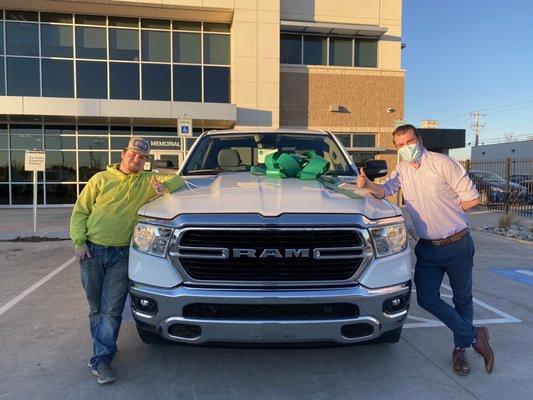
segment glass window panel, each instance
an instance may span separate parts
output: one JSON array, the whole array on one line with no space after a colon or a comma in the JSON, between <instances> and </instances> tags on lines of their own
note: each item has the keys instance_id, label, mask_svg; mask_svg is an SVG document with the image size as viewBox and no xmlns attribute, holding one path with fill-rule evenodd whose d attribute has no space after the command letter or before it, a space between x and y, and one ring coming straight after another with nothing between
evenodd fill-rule
<instances>
[{"instance_id":1,"label":"glass window panel","mask_svg":"<svg viewBox=\"0 0 533 400\"><path fill-rule=\"evenodd\" d=\"M76 127L73 125L46 125L45 124L44 129L45 136L48 135L72 134L76 134Z\"/></svg>"},{"instance_id":2,"label":"glass window panel","mask_svg":"<svg viewBox=\"0 0 533 400\"><path fill-rule=\"evenodd\" d=\"M4 54L4 30L1 24L2 24L0 21L0 54Z\"/></svg>"},{"instance_id":3,"label":"glass window panel","mask_svg":"<svg viewBox=\"0 0 533 400\"><path fill-rule=\"evenodd\" d=\"M76 182L76 151L47 151L46 156L45 173L47 182Z\"/></svg>"},{"instance_id":4,"label":"glass window panel","mask_svg":"<svg viewBox=\"0 0 533 400\"><path fill-rule=\"evenodd\" d=\"M33 173L30 171L25 171L25 151L14 151L10 151L11 163L11 182L31 182L33 179ZM38 172L38 181L42 181L42 172Z\"/></svg>"},{"instance_id":5,"label":"glass window panel","mask_svg":"<svg viewBox=\"0 0 533 400\"><path fill-rule=\"evenodd\" d=\"M30 11L10 10L6 10L6 19L8 20L25 21L38 21L38 13L36 12Z\"/></svg>"},{"instance_id":6,"label":"glass window panel","mask_svg":"<svg viewBox=\"0 0 533 400\"><path fill-rule=\"evenodd\" d=\"M149 19L141 19L141 27L143 28L164 29L170 29L170 22L169 20Z\"/></svg>"},{"instance_id":7,"label":"glass window panel","mask_svg":"<svg viewBox=\"0 0 533 400\"><path fill-rule=\"evenodd\" d=\"M281 34L280 55L280 62L288 64L302 64L302 44L301 35L287 34Z\"/></svg>"},{"instance_id":8,"label":"glass window panel","mask_svg":"<svg viewBox=\"0 0 533 400\"><path fill-rule=\"evenodd\" d=\"M129 126L111 126L110 129L111 134L114 135L131 135L131 127Z\"/></svg>"},{"instance_id":9,"label":"glass window panel","mask_svg":"<svg viewBox=\"0 0 533 400\"><path fill-rule=\"evenodd\" d=\"M201 86L201 66L173 65L173 81L173 101L183 101L200 102L202 101Z\"/></svg>"},{"instance_id":10,"label":"glass window panel","mask_svg":"<svg viewBox=\"0 0 533 400\"><path fill-rule=\"evenodd\" d=\"M78 149L97 150L108 150L108 136L90 136L86 137L80 136L78 138Z\"/></svg>"},{"instance_id":11,"label":"glass window panel","mask_svg":"<svg viewBox=\"0 0 533 400\"><path fill-rule=\"evenodd\" d=\"M349 134L335 134L335 135L343 145L345 147L351 147L351 135Z\"/></svg>"},{"instance_id":12,"label":"glass window panel","mask_svg":"<svg viewBox=\"0 0 533 400\"><path fill-rule=\"evenodd\" d=\"M365 67L377 67L377 40L363 40L359 39L356 40L355 63L356 66Z\"/></svg>"},{"instance_id":13,"label":"glass window panel","mask_svg":"<svg viewBox=\"0 0 533 400\"><path fill-rule=\"evenodd\" d=\"M77 71L76 75L77 93L77 98L92 98L107 99L107 66L105 62L77 61L76 64Z\"/></svg>"},{"instance_id":14,"label":"glass window panel","mask_svg":"<svg viewBox=\"0 0 533 400\"><path fill-rule=\"evenodd\" d=\"M177 127L138 127L133 127L133 134L143 137L146 136L171 136L176 137L177 133Z\"/></svg>"},{"instance_id":15,"label":"glass window panel","mask_svg":"<svg viewBox=\"0 0 533 400\"><path fill-rule=\"evenodd\" d=\"M202 30L201 29L201 23L199 22L187 21L172 21L174 31L175 30L198 31Z\"/></svg>"},{"instance_id":16,"label":"glass window panel","mask_svg":"<svg viewBox=\"0 0 533 400\"><path fill-rule=\"evenodd\" d=\"M76 188L76 184L46 184L46 204L75 204L77 197Z\"/></svg>"},{"instance_id":17,"label":"glass window panel","mask_svg":"<svg viewBox=\"0 0 533 400\"><path fill-rule=\"evenodd\" d=\"M139 99L139 64L115 63L110 63L110 98L115 99Z\"/></svg>"},{"instance_id":18,"label":"glass window panel","mask_svg":"<svg viewBox=\"0 0 533 400\"><path fill-rule=\"evenodd\" d=\"M173 35L173 63L201 63L201 34L191 33L175 32Z\"/></svg>"},{"instance_id":19,"label":"glass window panel","mask_svg":"<svg viewBox=\"0 0 533 400\"><path fill-rule=\"evenodd\" d=\"M7 149L8 147L7 127L8 126L2 125L0 125L0 149Z\"/></svg>"},{"instance_id":20,"label":"glass window panel","mask_svg":"<svg viewBox=\"0 0 533 400\"><path fill-rule=\"evenodd\" d=\"M39 54L38 39L38 24L17 22L6 22L6 53L12 55L19 55L38 56Z\"/></svg>"},{"instance_id":21,"label":"glass window panel","mask_svg":"<svg viewBox=\"0 0 533 400\"><path fill-rule=\"evenodd\" d=\"M209 32L230 32L230 26L229 24L217 23L207 23L207 22L203 24L204 26L204 31Z\"/></svg>"},{"instance_id":22,"label":"glass window panel","mask_svg":"<svg viewBox=\"0 0 533 400\"><path fill-rule=\"evenodd\" d=\"M143 100L170 100L170 89L171 87L170 83L171 79L170 74L170 65L158 64L142 64L142 96Z\"/></svg>"},{"instance_id":23,"label":"glass window panel","mask_svg":"<svg viewBox=\"0 0 533 400\"><path fill-rule=\"evenodd\" d=\"M21 96L40 96L39 73L39 63L38 59L8 58L7 61L7 91L8 95Z\"/></svg>"},{"instance_id":24,"label":"glass window panel","mask_svg":"<svg viewBox=\"0 0 533 400\"><path fill-rule=\"evenodd\" d=\"M108 153L101 151L81 151L78 152L79 174L79 179L84 182L89 180L92 176L98 172L105 170L108 163Z\"/></svg>"},{"instance_id":25,"label":"glass window panel","mask_svg":"<svg viewBox=\"0 0 533 400\"><path fill-rule=\"evenodd\" d=\"M73 61L69 60L42 59L42 83L43 97L74 97L74 84Z\"/></svg>"},{"instance_id":26,"label":"glass window panel","mask_svg":"<svg viewBox=\"0 0 533 400\"><path fill-rule=\"evenodd\" d=\"M141 33L142 45L142 60L145 61L166 62L170 62L170 32L150 31L143 30Z\"/></svg>"},{"instance_id":27,"label":"glass window panel","mask_svg":"<svg viewBox=\"0 0 533 400\"><path fill-rule=\"evenodd\" d=\"M139 45L138 30L122 29L117 29L109 28L109 58L117 60L126 60L139 61Z\"/></svg>"},{"instance_id":28,"label":"glass window panel","mask_svg":"<svg viewBox=\"0 0 533 400\"><path fill-rule=\"evenodd\" d=\"M106 125L79 125L78 128L78 133L81 135L98 135L102 136L107 135L108 130L108 126Z\"/></svg>"},{"instance_id":29,"label":"glass window panel","mask_svg":"<svg viewBox=\"0 0 533 400\"><path fill-rule=\"evenodd\" d=\"M5 184L1 185L0 186L0 204L5 205L9 204L9 185Z\"/></svg>"},{"instance_id":30,"label":"glass window panel","mask_svg":"<svg viewBox=\"0 0 533 400\"><path fill-rule=\"evenodd\" d=\"M375 135L371 134L367 135L363 135L359 134L353 136L354 147L375 147Z\"/></svg>"},{"instance_id":31,"label":"glass window panel","mask_svg":"<svg viewBox=\"0 0 533 400\"><path fill-rule=\"evenodd\" d=\"M326 54L327 50L326 46L327 42L326 37L318 36L309 36L305 35L304 38L304 59L303 63L310 65L326 65Z\"/></svg>"},{"instance_id":32,"label":"glass window panel","mask_svg":"<svg viewBox=\"0 0 533 400\"><path fill-rule=\"evenodd\" d=\"M137 18L120 17L108 17L108 25L110 26L125 27L131 27L138 28L139 24L139 22Z\"/></svg>"},{"instance_id":33,"label":"glass window panel","mask_svg":"<svg viewBox=\"0 0 533 400\"><path fill-rule=\"evenodd\" d=\"M12 193L12 205L25 204L33 204L33 184L28 184L24 185L11 185ZM38 204L43 204L44 199L43 198L43 185L40 183L37 187L37 200Z\"/></svg>"},{"instance_id":34,"label":"glass window panel","mask_svg":"<svg viewBox=\"0 0 533 400\"><path fill-rule=\"evenodd\" d=\"M9 173L8 156L8 152L7 150L3 150L1 151L0 152L0 182L8 182L9 180Z\"/></svg>"},{"instance_id":35,"label":"glass window panel","mask_svg":"<svg viewBox=\"0 0 533 400\"><path fill-rule=\"evenodd\" d=\"M75 16L75 20L76 24L91 25L106 25L106 17L104 16L88 15L79 14Z\"/></svg>"},{"instance_id":36,"label":"glass window panel","mask_svg":"<svg viewBox=\"0 0 533 400\"><path fill-rule=\"evenodd\" d=\"M72 136L45 135L45 149L76 149L76 137Z\"/></svg>"},{"instance_id":37,"label":"glass window panel","mask_svg":"<svg viewBox=\"0 0 533 400\"><path fill-rule=\"evenodd\" d=\"M5 95L5 81L4 62L4 57L0 57L0 95Z\"/></svg>"},{"instance_id":38,"label":"glass window panel","mask_svg":"<svg viewBox=\"0 0 533 400\"><path fill-rule=\"evenodd\" d=\"M329 63L330 65L343 66L352 66L352 38L338 38L330 37Z\"/></svg>"},{"instance_id":39,"label":"glass window panel","mask_svg":"<svg viewBox=\"0 0 533 400\"><path fill-rule=\"evenodd\" d=\"M230 65L230 35L220 35L204 34L204 63L209 64L213 64Z\"/></svg>"},{"instance_id":40,"label":"glass window panel","mask_svg":"<svg viewBox=\"0 0 533 400\"><path fill-rule=\"evenodd\" d=\"M122 162L121 161L121 152L111 152L111 157L110 164L114 164Z\"/></svg>"},{"instance_id":41,"label":"glass window panel","mask_svg":"<svg viewBox=\"0 0 533 400\"><path fill-rule=\"evenodd\" d=\"M76 57L81 58L89 58L104 59L107 57L106 44L106 35L105 28L81 27L77 26L76 29Z\"/></svg>"},{"instance_id":42,"label":"glass window panel","mask_svg":"<svg viewBox=\"0 0 533 400\"><path fill-rule=\"evenodd\" d=\"M39 123L39 125L35 124L11 124L10 127L10 133L13 134L29 134L40 135L42 131L42 127Z\"/></svg>"},{"instance_id":43,"label":"glass window panel","mask_svg":"<svg viewBox=\"0 0 533 400\"><path fill-rule=\"evenodd\" d=\"M230 103L230 69L222 67L205 67L204 72L204 101L207 102Z\"/></svg>"},{"instance_id":44,"label":"glass window panel","mask_svg":"<svg viewBox=\"0 0 533 400\"><path fill-rule=\"evenodd\" d=\"M14 149L26 149L30 150L34 149L42 149L42 139L41 135L19 134L10 134L11 148Z\"/></svg>"},{"instance_id":45,"label":"glass window panel","mask_svg":"<svg viewBox=\"0 0 533 400\"><path fill-rule=\"evenodd\" d=\"M43 24L41 26L41 54L45 57L72 57L73 51L72 26L51 25Z\"/></svg>"},{"instance_id":46,"label":"glass window panel","mask_svg":"<svg viewBox=\"0 0 533 400\"><path fill-rule=\"evenodd\" d=\"M41 22L46 22L65 23L72 23L72 14L54 13L41 12Z\"/></svg>"},{"instance_id":47,"label":"glass window panel","mask_svg":"<svg viewBox=\"0 0 533 400\"><path fill-rule=\"evenodd\" d=\"M121 150L127 147L130 139L130 137L113 137L112 135L111 140L111 149L114 150Z\"/></svg>"}]
</instances>

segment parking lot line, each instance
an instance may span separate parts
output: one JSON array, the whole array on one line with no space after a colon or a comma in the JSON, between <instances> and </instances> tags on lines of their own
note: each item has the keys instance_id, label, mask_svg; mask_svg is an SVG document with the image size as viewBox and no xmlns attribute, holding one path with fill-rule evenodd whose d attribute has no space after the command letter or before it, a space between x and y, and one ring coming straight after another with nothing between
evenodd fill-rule
<instances>
[{"instance_id":1,"label":"parking lot line","mask_svg":"<svg viewBox=\"0 0 533 400\"><path fill-rule=\"evenodd\" d=\"M30 294L48 281L64 269L74 261L76 257L72 257L64 263L45 276L15 297L9 301L4 305L0 309L0 316L6 312Z\"/></svg>"}]
</instances>

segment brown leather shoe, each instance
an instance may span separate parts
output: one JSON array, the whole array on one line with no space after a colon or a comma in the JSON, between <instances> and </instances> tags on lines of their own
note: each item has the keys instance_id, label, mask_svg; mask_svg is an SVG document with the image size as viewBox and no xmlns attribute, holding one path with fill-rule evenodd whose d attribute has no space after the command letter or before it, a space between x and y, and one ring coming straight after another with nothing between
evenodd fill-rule
<instances>
[{"instance_id":1,"label":"brown leather shoe","mask_svg":"<svg viewBox=\"0 0 533 400\"><path fill-rule=\"evenodd\" d=\"M486 373L490 373L493 371L494 363L494 354L492 349L489 343L489 333L487 327L477 327L476 330L476 340L473 346L474 350L484 359Z\"/></svg>"},{"instance_id":2,"label":"brown leather shoe","mask_svg":"<svg viewBox=\"0 0 533 400\"><path fill-rule=\"evenodd\" d=\"M465 375L469 373L470 369L466 353L464 348L455 348L452 353L453 367L455 373L459 375Z\"/></svg>"}]
</instances>

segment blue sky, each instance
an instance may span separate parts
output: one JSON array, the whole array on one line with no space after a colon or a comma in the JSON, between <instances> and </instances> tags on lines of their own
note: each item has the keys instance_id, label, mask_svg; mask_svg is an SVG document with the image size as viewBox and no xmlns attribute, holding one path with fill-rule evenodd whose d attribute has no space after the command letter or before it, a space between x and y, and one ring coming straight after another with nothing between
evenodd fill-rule
<instances>
[{"instance_id":1,"label":"blue sky","mask_svg":"<svg viewBox=\"0 0 533 400\"><path fill-rule=\"evenodd\" d=\"M403 42L407 45L402 54L402 66L406 71L405 120L418 126L422 119L437 119L442 127L467 129L466 140L468 144L473 138L468 112L478 110L487 113L485 120L486 126L482 132L480 141L493 142L511 132L516 137L526 139L528 134L533 136L533 0L403 0ZM463 158L470 153L466 150L450 152L453 157Z\"/></svg>"}]
</instances>

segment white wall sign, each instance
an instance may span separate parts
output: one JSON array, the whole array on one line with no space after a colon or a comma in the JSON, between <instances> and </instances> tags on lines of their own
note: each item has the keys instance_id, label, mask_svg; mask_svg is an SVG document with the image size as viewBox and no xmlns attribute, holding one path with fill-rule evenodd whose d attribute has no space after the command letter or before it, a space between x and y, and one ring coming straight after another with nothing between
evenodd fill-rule
<instances>
[{"instance_id":1,"label":"white wall sign","mask_svg":"<svg viewBox=\"0 0 533 400\"><path fill-rule=\"evenodd\" d=\"M37 150L27 150L25 153L25 171L45 171L45 151Z\"/></svg>"}]
</instances>

